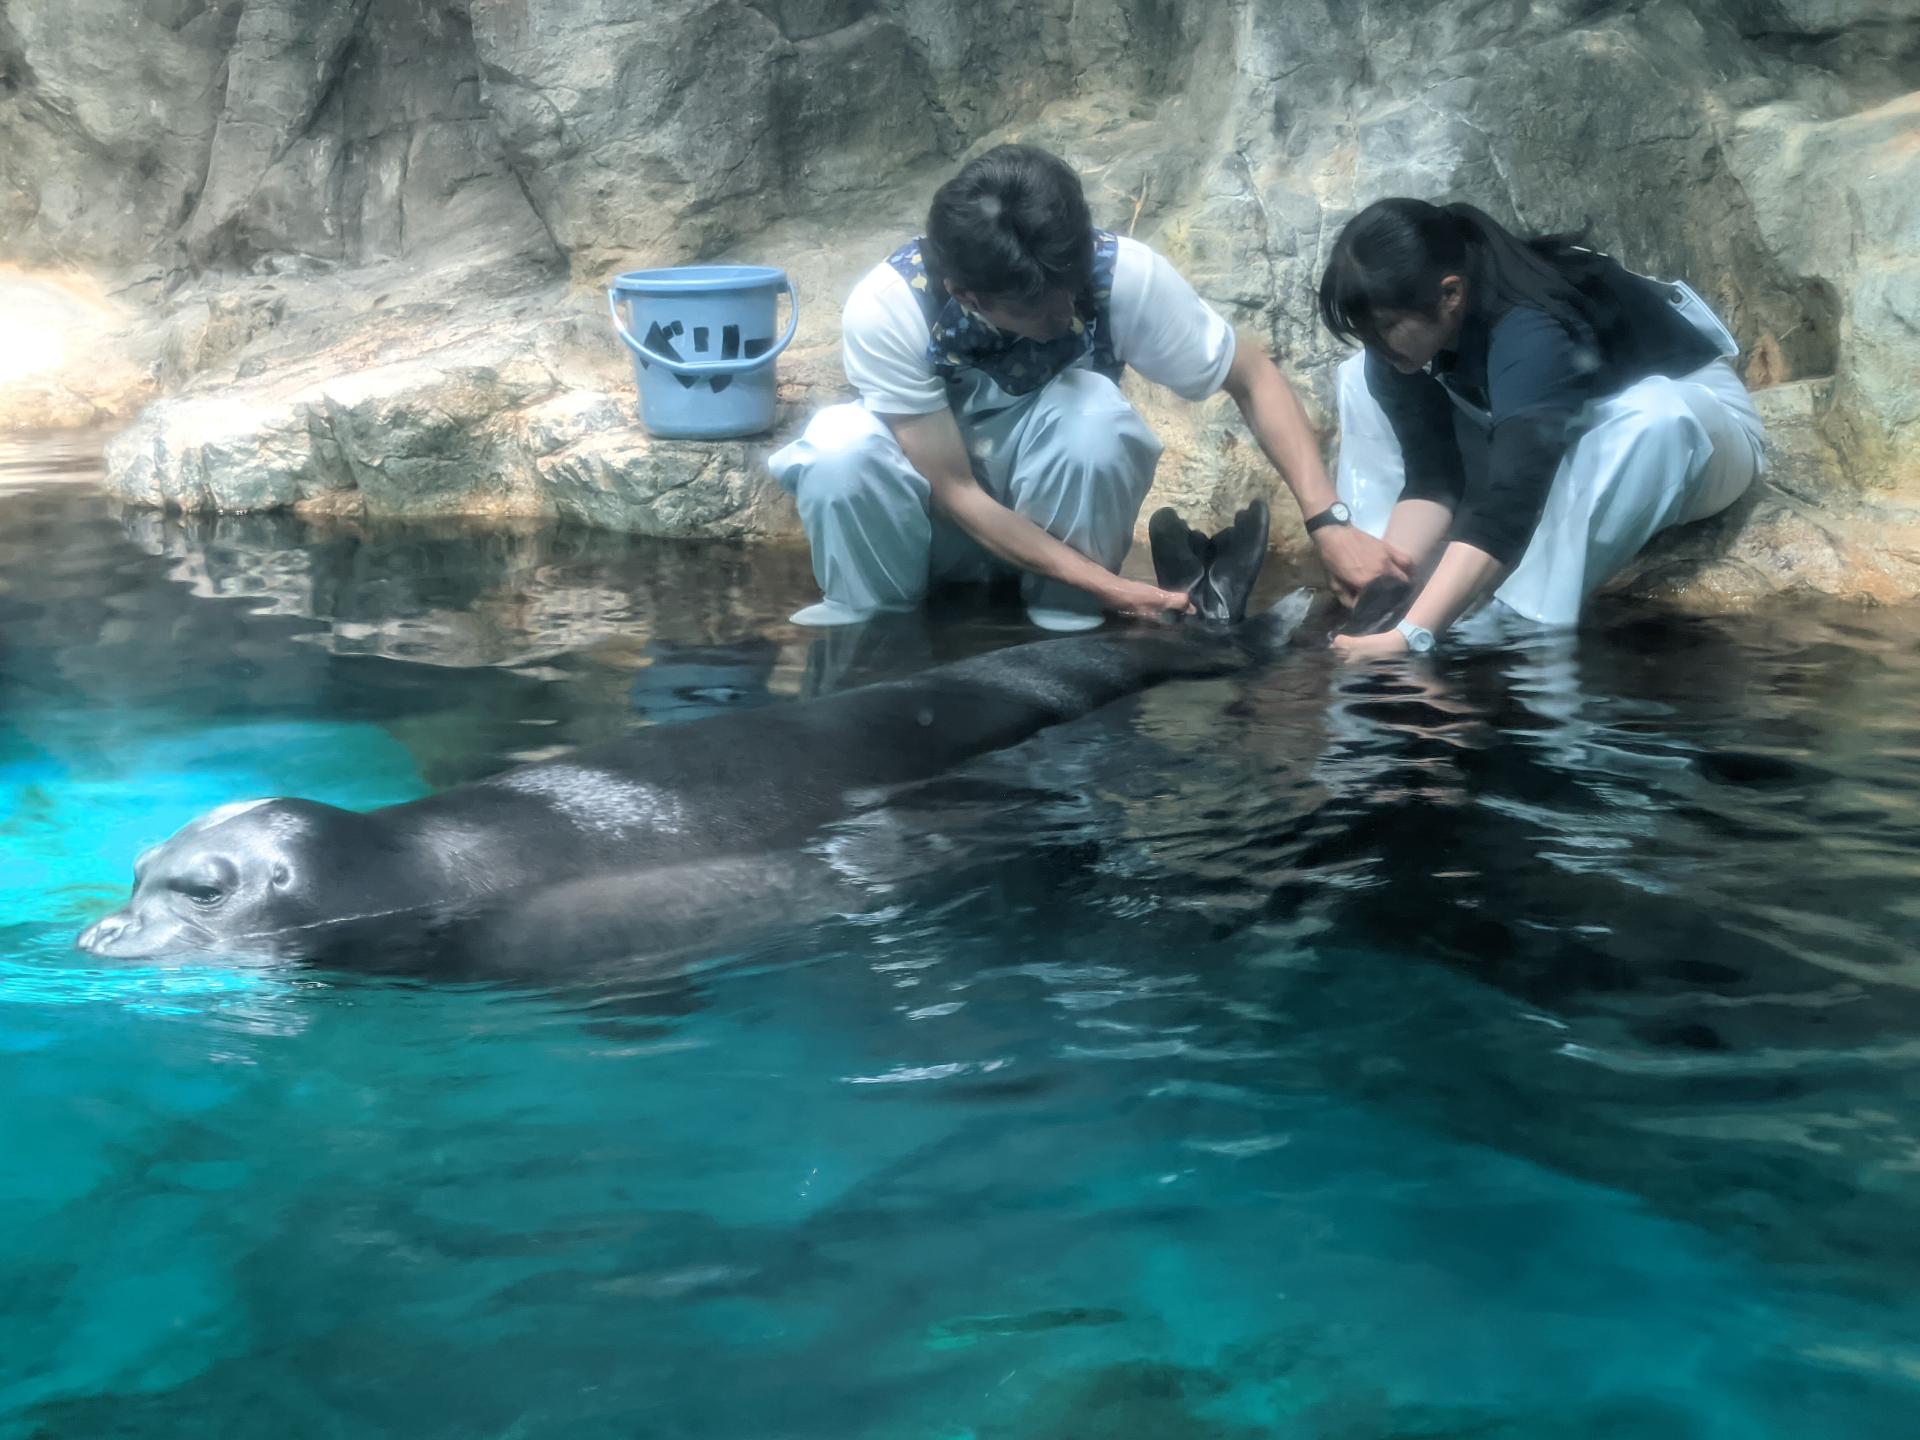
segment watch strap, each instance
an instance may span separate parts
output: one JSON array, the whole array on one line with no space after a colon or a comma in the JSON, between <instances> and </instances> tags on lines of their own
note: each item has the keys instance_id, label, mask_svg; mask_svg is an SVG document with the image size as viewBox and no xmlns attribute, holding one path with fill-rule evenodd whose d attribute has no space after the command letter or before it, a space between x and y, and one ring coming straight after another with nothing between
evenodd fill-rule
<instances>
[{"instance_id":1,"label":"watch strap","mask_svg":"<svg viewBox=\"0 0 1920 1440\"><path fill-rule=\"evenodd\" d=\"M1350 515L1344 518L1336 514L1336 510L1346 508L1337 501L1336 504L1305 520L1305 533L1310 535L1323 528L1336 525L1347 525L1351 523Z\"/></svg>"},{"instance_id":2,"label":"watch strap","mask_svg":"<svg viewBox=\"0 0 1920 1440\"><path fill-rule=\"evenodd\" d=\"M1437 643L1431 631L1403 617L1394 627L1408 643L1410 650L1420 654L1432 650Z\"/></svg>"}]
</instances>

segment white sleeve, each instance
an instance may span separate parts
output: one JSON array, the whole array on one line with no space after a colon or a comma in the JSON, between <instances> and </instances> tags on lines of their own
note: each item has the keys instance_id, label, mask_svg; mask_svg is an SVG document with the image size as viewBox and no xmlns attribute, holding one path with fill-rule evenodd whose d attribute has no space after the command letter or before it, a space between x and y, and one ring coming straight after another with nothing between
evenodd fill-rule
<instances>
[{"instance_id":1,"label":"white sleeve","mask_svg":"<svg viewBox=\"0 0 1920 1440\"><path fill-rule=\"evenodd\" d=\"M1205 399L1220 389L1235 355L1235 335L1230 325L1208 305L1168 261L1140 241L1120 237L1109 309L1116 357L1147 378L1194 402Z\"/></svg>"},{"instance_id":2,"label":"white sleeve","mask_svg":"<svg viewBox=\"0 0 1920 1440\"><path fill-rule=\"evenodd\" d=\"M858 282L848 299L842 317L843 367L849 383L857 390L867 411L877 414L923 414L936 412L948 406L945 387L928 360L929 330L921 308L904 278L889 264L881 262Z\"/></svg>"}]
</instances>

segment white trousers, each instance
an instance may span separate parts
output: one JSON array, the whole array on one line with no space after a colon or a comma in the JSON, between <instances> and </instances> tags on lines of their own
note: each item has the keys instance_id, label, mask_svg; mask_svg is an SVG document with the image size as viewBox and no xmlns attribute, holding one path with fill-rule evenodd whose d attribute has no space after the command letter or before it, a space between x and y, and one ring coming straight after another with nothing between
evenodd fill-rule
<instances>
[{"instance_id":1,"label":"white trousers","mask_svg":"<svg viewBox=\"0 0 1920 1440\"><path fill-rule=\"evenodd\" d=\"M1495 593L1496 602L1535 623L1553 627L1573 626L1588 595L1621 570L1661 529L1709 517L1733 503L1764 470L1764 428L1750 397L1728 360L1721 358L1681 378L1650 377L1586 407L1578 436L1556 471L1543 514L1520 561ZM1336 375L1341 434L1335 486L1361 529L1382 536L1404 482L1404 462L1392 426L1365 383L1363 351L1342 362Z\"/></svg>"},{"instance_id":2,"label":"white trousers","mask_svg":"<svg viewBox=\"0 0 1920 1440\"><path fill-rule=\"evenodd\" d=\"M935 581L986 579L996 566L984 550L932 509L928 482L908 461L886 424L859 404L839 404L817 413L799 438L775 452L768 461L773 475L795 498L811 548L815 577L827 598L855 611L904 608L918 603ZM1117 571L1130 548L1136 519L1153 480L1162 444L1112 381L1090 369L1068 369L1039 390L982 413L956 413L976 477L989 494L1110 571ZM1097 602L1077 589L1027 576L1024 591L1028 605L1098 613Z\"/></svg>"}]
</instances>

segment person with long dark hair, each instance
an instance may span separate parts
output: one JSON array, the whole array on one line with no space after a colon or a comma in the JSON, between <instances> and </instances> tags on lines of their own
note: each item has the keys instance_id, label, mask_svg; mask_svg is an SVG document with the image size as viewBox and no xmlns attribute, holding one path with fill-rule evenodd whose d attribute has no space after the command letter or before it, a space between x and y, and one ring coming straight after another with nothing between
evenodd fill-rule
<instances>
[{"instance_id":1,"label":"person with long dark hair","mask_svg":"<svg viewBox=\"0 0 1920 1440\"><path fill-rule=\"evenodd\" d=\"M1335 497L1302 406L1260 344L1235 332L1169 263L1142 242L1095 228L1078 176L1058 157L1032 146L1002 144L968 163L935 193L924 234L903 244L855 285L843 313L842 364L860 401L826 407L768 461L774 476L795 496L824 598L792 617L807 626L846 625L917 605L933 583L1020 572L1030 619L1046 629L1098 626L1106 611L1145 616L1189 608L1188 596L1118 576L1161 453L1159 440L1117 387L1126 367L1192 401L1226 390L1308 516L1331 510ZM1380 575L1409 573L1382 541L1349 527L1320 534L1321 556L1338 585L1353 591Z\"/></svg>"},{"instance_id":2,"label":"person with long dark hair","mask_svg":"<svg viewBox=\"0 0 1920 1440\"><path fill-rule=\"evenodd\" d=\"M1378 607L1371 633L1342 635L1333 642L1351 658L1427 649L1482 597L1540 626L1572 626L1585 600L1664 528L1714 515L1737 499L1764 470L1764 428L1731 362L1739 346L1706 304L1683 282L1650 280L1564 236L1517 237L1473 205L1393 197L1370 204L1342 229L1321 279L1318 309L1329 330L1364 347L1338 368L1340 520L1378 535L1412 560L1416 572L1402 604Z\"/></svg>"}]
</instances>

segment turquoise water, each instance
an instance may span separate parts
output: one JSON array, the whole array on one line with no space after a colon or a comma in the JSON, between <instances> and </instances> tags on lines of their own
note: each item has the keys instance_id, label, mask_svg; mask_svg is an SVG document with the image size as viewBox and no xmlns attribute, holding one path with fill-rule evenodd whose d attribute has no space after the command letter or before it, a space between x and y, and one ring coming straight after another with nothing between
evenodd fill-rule
<instances>
[{"instance_id":1,"label":"turquoise water","mask_svg":"<svg viewBox=\"0 0 1920 1440\"><path fill-rule=\"evenodd\" d=\"M1005 620L962 615L818 646L779 620L807 591L801 556L550 532L348 529L123 515L40 451L0 475L0 1299L0 1436L809 1437L1911 1437L1920 1408L1920 1278L1911 1225L1920 1186L1919 621L1853 609L1709 624L1606 608L1582 640L1453 657L1432 677L1343 675L1309 652L1241 682L1170 687L977 767L962 783L840 837L878 871L906 856L888 900L851 919L807 915L690 973L537 988L405 985L211 963L116 967L71 951L74 930L122 898L133 853L215 803L276 792L372 807L635 726L796 697L1022 637Z\"/></svg>"}]
</instances>

